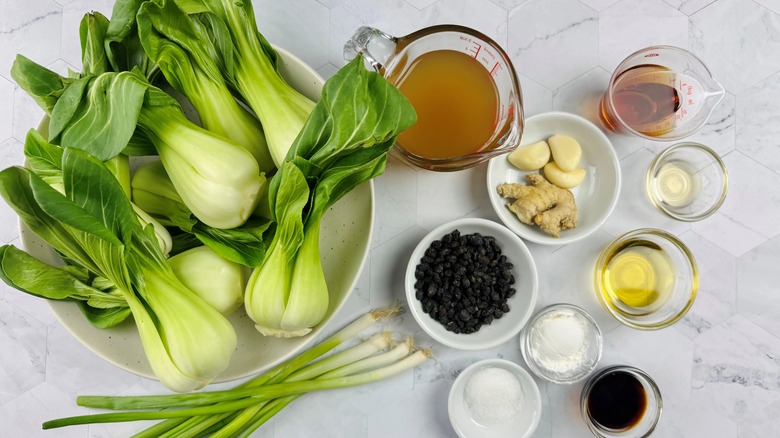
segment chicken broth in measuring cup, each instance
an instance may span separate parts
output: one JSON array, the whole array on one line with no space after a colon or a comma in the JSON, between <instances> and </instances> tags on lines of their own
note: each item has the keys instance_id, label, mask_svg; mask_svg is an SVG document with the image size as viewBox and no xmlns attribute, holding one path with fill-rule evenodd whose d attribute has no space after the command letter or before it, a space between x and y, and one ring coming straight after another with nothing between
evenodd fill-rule
<instances>
[{"instance_id":1,"label":"chicken broth in measuring cup","mask_svg":"<svg viewBox=\"0 0 780 438\"><path fill-rule=\"evenodd\" d=\"M361 27L344 46L345 58L352 59L360 53L369 65L397 87L409 99L418 115L417 123L399 136L395 149L396 155L415 165L429 170L450 171L466 169L494 157L514 150L519 143L523 128L523 113L520 90L515 71L506 53L490 38L472 29L454 25L441 25L422 29L404 37L394 37L374 28Z\"/></svg>"},{"instance_id":2,"label":"chicken broth in measuring cup","mask_svg":"<svg viewBox=\"0 0 780 438\"><path fill-rule=\"evenodd\" d=\"M418 115L418 122L399 136L398 145L410 153L427 158L450 158L475 153L484 148L493 134L497 120L499 101L495 84L488 71L475 58L464 53L452 50L438 50L425 53L413 61L409 68L388 76L388 80L396 85L401 92L410 100Z\"/></svg>"}]
</instances>

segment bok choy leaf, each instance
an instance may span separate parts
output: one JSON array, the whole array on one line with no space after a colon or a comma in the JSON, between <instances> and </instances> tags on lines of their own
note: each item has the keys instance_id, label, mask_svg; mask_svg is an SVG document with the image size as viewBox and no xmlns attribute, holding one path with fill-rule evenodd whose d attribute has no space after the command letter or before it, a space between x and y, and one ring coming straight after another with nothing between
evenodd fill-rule
<instances>
[{"instance_id":1,"label":"bok choy leaf","mask_svg":"<svg viewBox=\"0 0 780 438\"><path fill-rule=\"evenodd\" d=\"M202 387L226 368L236 344L235 330L227 320L181 283L174 275L156 241L152 226L142 228L120 184L100 161L82 150L67 147L62 153L62 180L64 194L56 190L31 170L20 167L7 168L0 172L0 194L17 213L28 227L78 268L87 271L91 275L102 278L116 289L111 293L122 297L133 314L146 354L155 373L162 383L176 391L187 391ZM26 264L63 280L70 280L27 259L4 257L2 267L10 286L33 290L28 281L7 273L21 271ZM15 254L5 249L5 256ZM110 318L110 312L106 311L103 317ZM43 291L38 284L37 292Z\"/></svg>"},{"instance_id":2,"label":"bok choy leaf","mask_svg":"<svg viewBox=\"0 0 780 438\"><path fill-rule=\"evenodd\" d=\"M198 219L211 227L229 229L242 225L254 211L265 177L260 172L256 160L247 150L225 138L209 132L187 120L177 102L171 97L152 85L136 72L108 72L95 76L85 76L67 85L51 112L49 140L62 146L83 149L103 162L119 155L136 134L136 127L152 142L182 200ZM50 71L44 67L24 69L35 77L28 78L27 83L33 83L36 75L48 76ZM27 65L27 61L19 57L16 62ZM33 93L36 88L26 88L27 93Z\"/></svg>"},{"instance_id":3,"label":"bok choy leaf","mask_svg":"<svg viewBox=\"0 0 780 438\"><path fill-rule=\"evenodd\" d=\"M416 114L407 99L381 76L364 68L360 56L343 68L325 84L321 98L292 147L280 170L269 182L268 202L277 226L263 262L251 275L245 296L245 307L261 333L284 337L304 335L322 320L328 308L329 296L320 260L319 231L322 217L329 207L358 185L382 173L385 169L386 155L398 134L416 122Z\"/></svg>"},{"instance_id":4,"label":"bok choy leaf","mask_svg":"<svg viewBox=\"0 0 780 438\"><path fill-rule=\"evenodd\" d=\"M143 4L137 16L140 39L148 56L156 62L170 85L184 94L196 110L204 128L233 141L250 151L257 161L261 171L268 172L275 168L259 121L235 100L223 78L218 65L212 58L210 52L215 50L209 40L201 35L192 20L178 8L173 0L153 0Z\"/></svg>"}]
</instances>

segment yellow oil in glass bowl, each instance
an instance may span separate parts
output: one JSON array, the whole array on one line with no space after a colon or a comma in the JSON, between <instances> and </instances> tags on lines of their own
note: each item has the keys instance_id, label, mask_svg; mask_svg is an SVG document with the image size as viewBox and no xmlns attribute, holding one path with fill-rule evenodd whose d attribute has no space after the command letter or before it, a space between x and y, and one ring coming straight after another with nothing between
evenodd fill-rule
<instances>
[{"instance_id":1,"label":"yellow oil in glass bowl","mask_svg":"<svg viewBox=\"0 0 780 438\"><path fill-rule=\"evenodd\" d=\"M644 330L655 330L670 326L683 317L693 304L698 291L699 277L698 268L692 253L679 238L665 231L656 229L638 229L622 235L609 244L601 253L596 263L594 275L596 294L600 302L607 311L620 322L632 328Z\"/></svg>"},{"instance_id":2,"label":"yellow oil in glass bowl","mask_svg":"<svg viewBox=\"0 0 780 438\"><path fill-rule=\"evenodd\" d=\"M614 305L627 313L636 314L642 314L654 311L661 307L669 298L674 288L676 277L673 264L668 255L657 245L645 240L637 239L627 241L608 256L605 273L603 280L603 289L606 298Z\"/></svg>"}]
</instances>

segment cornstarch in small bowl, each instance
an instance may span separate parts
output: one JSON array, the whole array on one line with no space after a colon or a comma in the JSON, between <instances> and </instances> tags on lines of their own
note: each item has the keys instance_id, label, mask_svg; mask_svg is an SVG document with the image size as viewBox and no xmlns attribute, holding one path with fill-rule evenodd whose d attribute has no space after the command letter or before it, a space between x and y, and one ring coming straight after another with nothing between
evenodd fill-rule
<instances>
[{"instance_id":1,"label":"cornstarch in small bowl","mask_svg":"<svg viewBox=\"0 0 780 438\"><path fill-rule=\"evenodd\" d=\"M522 333L520 341L523 355L530 369L538 376L554 383L569 384L582 380L594 370L601 356L602 344L601 332L593 318L581 308L568 304L556 304L540 311L529 323Z\"/></svg>"}]
</instances>

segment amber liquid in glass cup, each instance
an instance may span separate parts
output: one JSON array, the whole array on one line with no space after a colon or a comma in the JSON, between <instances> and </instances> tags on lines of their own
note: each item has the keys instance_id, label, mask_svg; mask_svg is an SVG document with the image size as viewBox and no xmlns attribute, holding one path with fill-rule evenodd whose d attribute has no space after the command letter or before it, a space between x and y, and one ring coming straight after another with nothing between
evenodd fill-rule
<instances>
[{"instance_id":1,"label":"amber liquid in glass cup","mask_svg":"<svg viewBox=\"0 0 780 438\"><path fill-rule=\"evenodd\" d=\"M455 25L441 25L423 29L403 37L394 37L371 27L361 27L344 46L345 58L352 59L360 53L370 66L391 82L410 100L418 115L418 123L399 136L394 152L410 163L422 168L439 171L452 171L466 169L498 155L510 152L519 144L524 124L521 93L514 69L506 53L490 38L472 29Z\"/></svg>"},{"instance_id":2,"label":"amber liquid in glass cup","mask_svg":"<svg viewBox=\"0 0 780 438\"><path fill-rule=\"evenodd\" d=\"M601 101L599 115L603 126L610 131L627 133L658 141L676 140L691 135L706 123L714 109L724 98L725 90L721 84L713 78L706 66L694 55L682 49L670 46L653 46L636 52L627 57L616 69Z\"/></svg>"}]
</instances>

